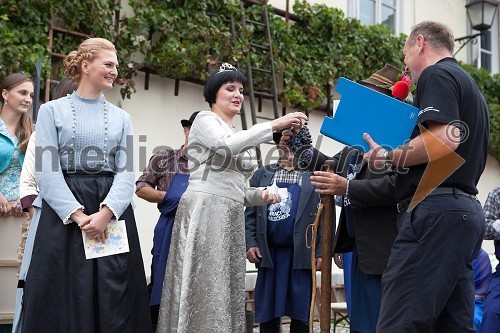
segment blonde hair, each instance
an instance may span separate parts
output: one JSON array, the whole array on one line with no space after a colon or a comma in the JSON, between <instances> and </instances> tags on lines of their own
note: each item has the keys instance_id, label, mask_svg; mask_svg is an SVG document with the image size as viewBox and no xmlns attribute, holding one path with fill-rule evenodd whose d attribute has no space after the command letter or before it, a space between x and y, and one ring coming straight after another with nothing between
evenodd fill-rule
<instances>
[{"instance_id":1,"label":"blonde hair","mask_svg":"<svg viewBox=\"0 0 500 333\"><path fill-rule=\"evenodd\" d=\"M76 82L80 82L81 76L81 65L84 60L91 61L95 53L103 49L108 50L114 51L116 54L116 49L113 43L106 39L102 38L89 38L80 44L78 50L70 52L64 60L65 74L71 79Z\"/></svg>"},{"instance_id":2,"label":"blonde hair","mask_svg":"<svg viewBox=\"0 0 500 333\"><path fill-rule=\"evenodd\" d=\"M19 127L18 125L15 135L18 138L20 150L23 155L26 151L30 136L34 129L32 120L30 115L24 113L21 115ZM0 86L0 91L6 90L8 91L12 89L25 82L29 82L33 84L33 81L28 77L21 73L14 73L7 76L3 81ZM0 101L2 104L2 110L3 108L3 104L5 101L2 95L0 93ZM1 115L1 109L0 112Z\"/></svg>"}]
</instances>

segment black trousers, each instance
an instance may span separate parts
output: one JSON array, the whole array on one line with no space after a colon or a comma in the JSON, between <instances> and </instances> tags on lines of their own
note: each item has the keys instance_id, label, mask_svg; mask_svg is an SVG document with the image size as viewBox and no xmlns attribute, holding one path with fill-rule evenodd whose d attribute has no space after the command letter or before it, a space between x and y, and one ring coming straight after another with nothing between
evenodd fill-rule
<instances>
[{"instance_id":1,"label":"black trousers","mask_svg":"<svg viewBox=\"0 0 500 333\"><path fill-rule=\"evenodd\" d=\"M261 333L281 333L281 318L275 318L267 322L260 324L259 331ZM297 320L292 318L290 326L290 333L309 333L309 327L308 323L303 321Z\"/></svg>"},{"instance_id":2,"label":"black trousers","mask_svg":"<svg viewBox=\"0 0 500 333\"><path fill-rule=\"evenodd\" d=\"M398 217L398 235L392 248L387 268L382 277L382 295L381 310L377 328L378 333L403 333L407 332L448 333L475 332L473 321L474 311L474 277L471 262L476 257L481 246L485 228L484 218L480 203L474 199L463 195L445 194L427 197L410 212L404 211Z\"/></svg>"}]
</instances>

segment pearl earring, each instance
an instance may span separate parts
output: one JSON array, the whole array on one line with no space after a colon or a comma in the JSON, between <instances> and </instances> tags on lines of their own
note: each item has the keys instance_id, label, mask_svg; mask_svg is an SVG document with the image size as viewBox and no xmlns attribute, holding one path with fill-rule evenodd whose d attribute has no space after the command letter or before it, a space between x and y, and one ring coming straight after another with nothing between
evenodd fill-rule
<instances>
[{"instance_id":1,"label":"pearl earring","mask_svg":"<svg viewBox=\"0 0 500 333\"><path fill-rule=\"evenodd\" d=\"M7 106L8 102L7 104L7 101L5 101L4 106Z\"/></svg>"}]
</instances>

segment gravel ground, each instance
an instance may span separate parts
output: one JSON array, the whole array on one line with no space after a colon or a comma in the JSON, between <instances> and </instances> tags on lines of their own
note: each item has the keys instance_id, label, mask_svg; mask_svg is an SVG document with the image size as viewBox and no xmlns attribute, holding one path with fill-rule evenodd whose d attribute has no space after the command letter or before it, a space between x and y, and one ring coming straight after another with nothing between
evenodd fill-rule
<instances>
[{"instance_id":1,"label":"gravel ground","mask_svg":"<svg viewBox=\"0 0 500 333\"><path fill-rule=\"evenodd\" d=\"M335 332L333 330L333 324L331 327L331 332L333 333L349 333L349 326L347 325L344 326L341 322L336 328ZM281 333L288 333L290 332L289 328L289 324L283 324L282 327ZM314 324L313 332L320 332L320 326L319 322L315 321ZM253 332L255 333L259 333L260 331L258 327L255 327Z\"/></svg>"}]
</instances>

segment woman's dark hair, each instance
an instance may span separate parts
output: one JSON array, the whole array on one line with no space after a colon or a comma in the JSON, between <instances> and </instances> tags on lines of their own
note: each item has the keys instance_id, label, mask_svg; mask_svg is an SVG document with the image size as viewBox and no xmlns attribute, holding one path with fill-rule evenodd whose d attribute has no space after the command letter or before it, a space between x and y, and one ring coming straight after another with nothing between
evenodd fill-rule
<instances>
[{"instance_id":1,"label":"woman's dark hair","mask_svg":"<svg viewBox=\"0 0 500 333\"><path fill-rule=\"evenodd\" d=\"M78 89L79 83L72 80L73 79L65 78L60 81L57 86L55 91L54 100L72 93Z\"/></svg>"},{"instance_id":2,"label":"woman's dark hair","mask_svg":"<svg viewBox=\"0 0 500 333\"><path fill-rule=\"evenodd\" d=\"M206 82L204 88L204 96L210 107L212 107L212 104L216 102L216 95L220 87L224 84L230 82L238 82L244 85L247 79L244 74L239 71L234 67L230 64L224 63L217 69L211 73Z\"/></svg>"}]
</instances>

